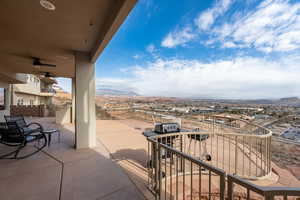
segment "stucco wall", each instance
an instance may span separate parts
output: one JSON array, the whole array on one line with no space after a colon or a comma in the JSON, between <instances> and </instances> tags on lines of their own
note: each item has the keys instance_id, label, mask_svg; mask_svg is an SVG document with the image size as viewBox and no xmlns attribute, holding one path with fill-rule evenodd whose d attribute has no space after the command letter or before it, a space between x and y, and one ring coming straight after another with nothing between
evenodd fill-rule
<instances>
[{"instance_id":1,"label":"stucco wall","mask_svg":"<svg viewBox=\"0 0 300 200\"><path fill-rule=\"evenodd\" d=\"M10 115L10 110L8 109L4 110L0 110L0 122L5 122L4 115ZM8 89L9 88L9 84L1 82L0 83L0 87L3 88ZM9 107L10 106L6 107L9 108ZM6 103L8 103L7 101Z\"/></svg>"},{"instance_id":2,"label":"stucco wall","mask_svg":"<svg viewBox=\"0 0 300 200\"><path fill-rule=\"evenodd\" d=\"M27 83L25 84L15 84L13 85L14 89L15 92L21 91L20 92L36 95L39 95L41 90L40 87L41 81L36 76L32 75L27 75Z\"/></svg>"},{"instance_id":3,"label":"stucco wall","mask_svg":"<svg viewBox=\"0 0 300 200\"><path fill-rule=\"evenodd\" d=\"M6 115L10 115L10 111L8 110L1 110L0 113L0 122L5 122L4 116Z\"/></svg>"},{"instance_id":4,"label":"stucco wall","mask_svg":"<svg viewBox=\"0 0 300 200\"><path fill-rule=\"evenodd\" d=\"M66 105L60 108L56 111L56 123L59 124L71 123L71 105Z\"/></svg>"},{"instance_id":5,"label":"stucco wall","mask_svg":"<svg viewBox=\"0 0 300 200\"><path fill-rule=\"evenodd\" d=\"M23 105L30 105L30 101L33 101L33 105L38 105L40 104L39 97L34 95L30 95L21 93L15 93L14 98L14 104L12 105L17 105L18 103L18 99L23 99Z\"/></svg>"},{"instance_id":6,"label":"stucco wall","mask_svg":"<svg viewBox=\"0 0 300 200\"><path fill-rule=\"evenodd\" d=\"M27 83L29 84L14 84L14 91L17 92L19 91L22 92L35 95L39 95L40 93L40 87L38 86L36 86L32 84Z\"/></svg>"}]
</instances>

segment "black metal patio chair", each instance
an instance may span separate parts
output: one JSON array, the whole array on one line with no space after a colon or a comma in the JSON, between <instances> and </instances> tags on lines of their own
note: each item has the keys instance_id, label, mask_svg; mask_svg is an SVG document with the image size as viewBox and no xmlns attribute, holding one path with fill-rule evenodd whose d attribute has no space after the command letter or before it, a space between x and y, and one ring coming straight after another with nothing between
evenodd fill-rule
<instances>
[{"instance_id":1,"label":"black metal patio chair","mask_svg":"<svg viewBox=\"0 0 300 200\"><path fill-rule=\"evenodd\" d=\"M25 134L25 135L34 133L38 133L43 131L43 126L42 128L41 124L34 122L27 124L23 116L4 116L6 123L7 128L12 129L16 129L14 128L21 129L19 130Z\"/></svg>"},{"instance_id":2,"label":"black metal patio chair","mask_svg":"<svg viewBox=\"0 0 300 200\"><path fill-rule=\"evenodd\" d=\"M15 149L11 151L2 155L0 155L0 159L21 159L26 158L38 152L44 148L47 144L47 140L46 136L43 132L43 127L38 123L34 123L26 124L24 117L20 116L13 116L15 117L9 116L5 116L6 124L6 128L0 128L0 143L13 148ZM18 156L21 150L29 143L36 141L40 141L41 139L45 142L42 145L36 146L34 151L27 154L26 155Z\"/></svg>"}]
</instances>

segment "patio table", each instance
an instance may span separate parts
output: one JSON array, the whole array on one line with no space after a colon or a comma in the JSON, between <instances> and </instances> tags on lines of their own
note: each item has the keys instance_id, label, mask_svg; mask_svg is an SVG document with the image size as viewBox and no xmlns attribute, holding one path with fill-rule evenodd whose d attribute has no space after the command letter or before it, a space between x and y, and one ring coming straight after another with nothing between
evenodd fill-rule
<instances>
[{"instance_id":1,"label":"patio table","mask_svg":"<svg viewBox=\"0 0 300 200\"><path fill-rule=\"evenodd\" d=\"M51 140L52 134L57 133L58 135L58 142L60 143L61 138L61 134L60 130L56 129L51 129L49 130L45 130L41 132L45 134L48 136L48 146L50 146L51 142Z\"/></svg>"}]
</instances>

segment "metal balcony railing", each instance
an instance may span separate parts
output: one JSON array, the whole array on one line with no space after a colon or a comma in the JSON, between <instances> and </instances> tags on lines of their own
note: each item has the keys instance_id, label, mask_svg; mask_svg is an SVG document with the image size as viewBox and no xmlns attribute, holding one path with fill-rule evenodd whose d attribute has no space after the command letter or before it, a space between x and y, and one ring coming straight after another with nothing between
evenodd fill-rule
<instances>
[{"instance_id":1,"label":"metal balcony railing","mask_svg":"<svg viewBox=\"0 0 300 200\"><path fill-rule=\"evenodd\" d=\"M219 197L219 199L224 199L225 191L225 172L198 159L181 152L167 145L157 142L150 138L148 138L149 143L148 148L149 155L148 170L148 183L149 187L154 193L157 199L191 199L197 197L201 200L203 196L215 197ZM198 188L194 190L186 188L187 186L190 188ZM219 187L219 191L215 189Z\"/></svg>"},{"instance_id":2,"label":"metal balcony railing","mask_svg":"<svg viewBox=\"0 0 300 200\"><path fill-rule=\"evenodd\" d=\"M50 88L41 88L41 92L44 93L49 93L56 94L56 91L54 89Z\"/></svg>"},{"instance_id":3,"label":"metal balcony railing","mask_svg":"<svg viewBox=\"0 0 300 200\"><path fill-rule=\"evenodd\" d=\"M239 184L245 187L250 191L253 186L243 179L262 179L267 177L271 172L271 131L262 127L243 120L224 117L208 116L204 116L197 121L183 121L182 127L188 128L189 127L198 128L189 131L176 133L158 135L147 138L148 142L148 183L149 187L154 193L157 199L223 199L227 196L230 200L234 193L232 183ZM269 197L271 193L285 196L295 194L300 195L300 188L292 190L295 193L287 193L291 190L287 188L280 188L266 192L260 192L265 197ZM225 185L225 180L228 180L227 191ZM225 174L234 174L235 176L228 176ZM243 194L238 197L243 200ZM246 194L244 199L249 199Z\"/></svg>"}]
</instances>

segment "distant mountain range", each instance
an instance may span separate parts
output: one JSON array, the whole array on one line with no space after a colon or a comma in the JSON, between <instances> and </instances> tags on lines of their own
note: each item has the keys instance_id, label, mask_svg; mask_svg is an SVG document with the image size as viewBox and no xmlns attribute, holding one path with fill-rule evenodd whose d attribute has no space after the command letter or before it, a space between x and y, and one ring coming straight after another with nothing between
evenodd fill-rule
<instances>
[{"instance_id":1,"label":"distant mountain range","mask_svg":"<svg viewBox=\"0 0 300 200\"><path fill-rule=\"evenodd\" d=\"M243 104L253 104L268 105L272 105L291 106L295 106L300 107L300 99L297 97L284 97L286 98L274 99L255 99L251 100L233 99L194 99L194 101L204 101L215 102L224 103Z\"/></svg>"},{"instance_id":2,"label":"distant mountain range","mask_svg":"<svg viewBox=\"0 0 300 200\"><path fill-rule=\"evenodd\" d=\"M244 99L213 99L191 98L182 98L186 100L184 101L190 101L188 100L195 101L212 102L240 104L250 104L271 105L291 106L295 106L300 107L300 99L297 97L284 97L286 98L274 99L248 99L250 100ZM122 96L127 96L134 97L138 96L142 97L137 93L135 92L133 88L123 87L125 86L119 85L98 85L96 91L96 95L99 96L103 95ZM178 97L174 99L182 99Z\"/></svg>"},{"instance_id":3,"label":"distant mountain range","mask_svg":"<svg viewBox=\"0 0 300 200\"><path fill-rule=\"evenodd\" d=\"M298 106L299 108L300 104L300 99L297 97L289 97L285 98L282 98L277 101L277 103L282 104L280 105L285 105Z\"/></svg>"},{"instance_id":4,"label":"distant mountain range","mask_svg":"<svg viewBox=\"0 0 300 200\"><path fill-rule=\"evenodd\" d=\"M279 99L281 101L293 102L297 101L296 102L300 101L300 99L297 97L288 97Z\"/></svg>"},{"instance_id":5,"label":"distant mountain range","mask_svg":"<svg viewBox=\"0 0 300 200\"><path fill-rule=\"evenodd\" d=\"M258 104L269 104L278 105L295 106L300 106L300 99L297 97L285 97L287 98L273 99L267 99L255 100L251 100L247 101L250 102Z\"/></svg>"},{"instance_id":6,"label":"distant mountain range","mask_svg":"<svg viewBox=\"0 0 300 200\"><path fill-rule=\"evenodd\" d=\"M139 96L136 92L128 90L115 89L107 88L100 88L102 89L98 88L100 89L96 89L96 95L106 95L123 96Z\"/></svg>"}]
</instances>

